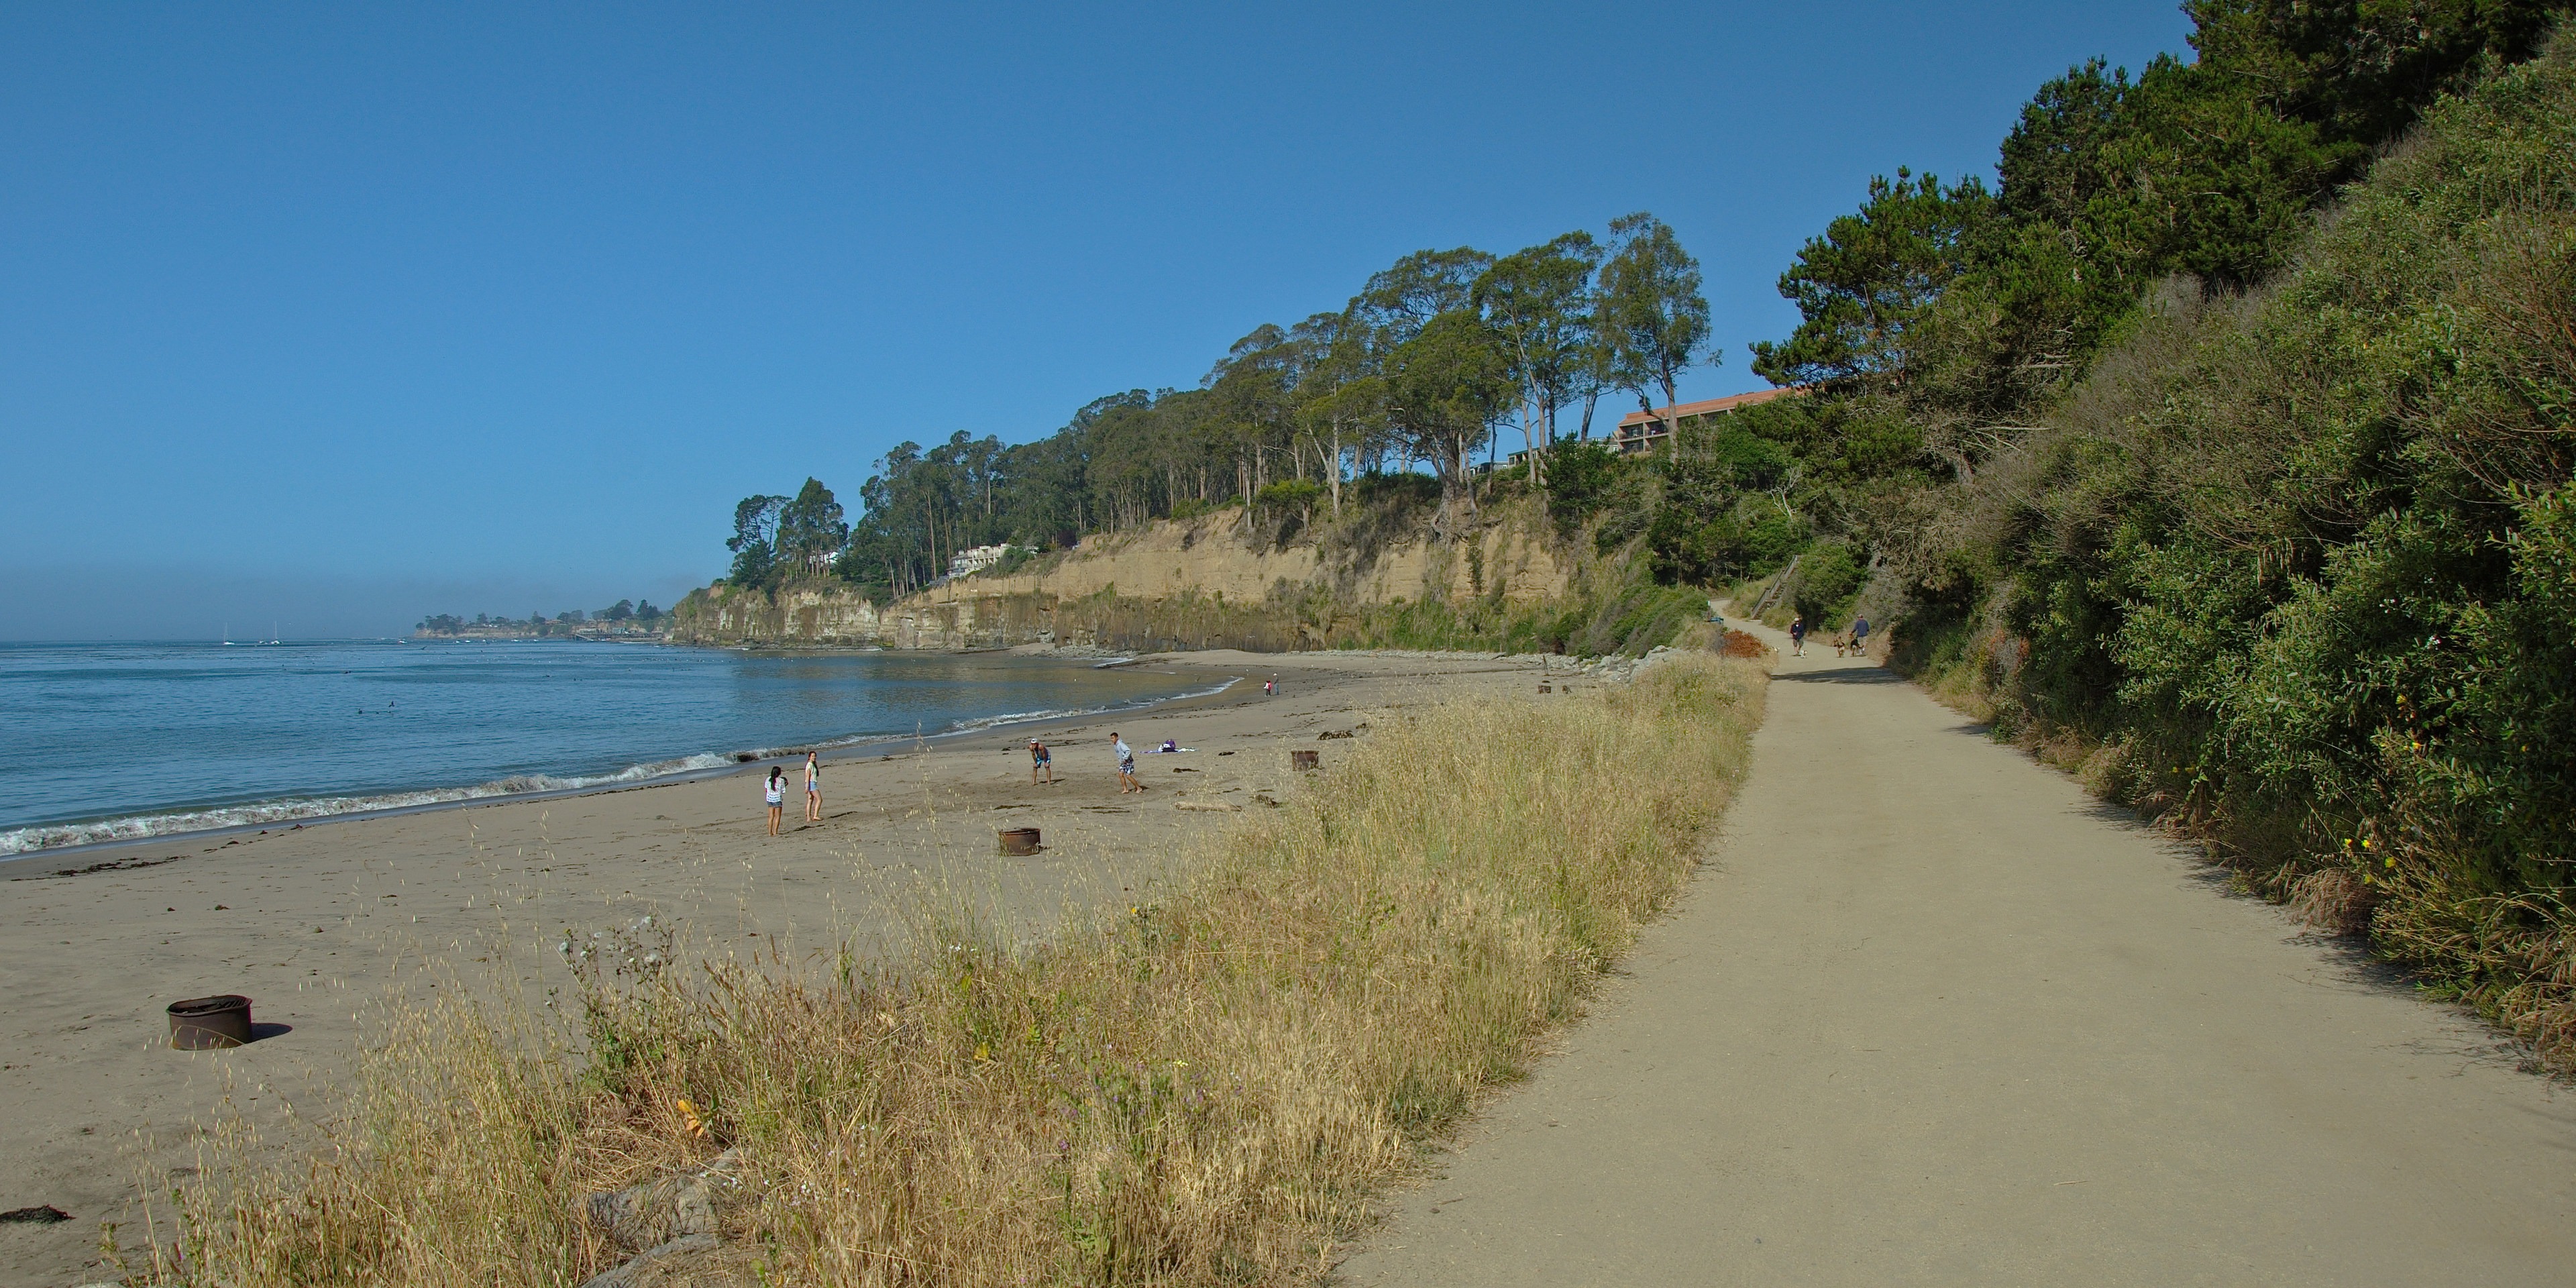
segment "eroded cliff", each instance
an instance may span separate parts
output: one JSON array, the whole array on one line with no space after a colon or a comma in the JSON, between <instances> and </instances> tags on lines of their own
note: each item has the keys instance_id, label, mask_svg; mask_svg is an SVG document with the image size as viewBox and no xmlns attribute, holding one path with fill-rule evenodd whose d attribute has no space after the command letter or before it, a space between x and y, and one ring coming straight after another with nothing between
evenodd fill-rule
<instances>
[{"instance_id":1,"label":"eroded cliff","mask_svg":"<svg viewBox=\"0 0 2576 1288\"><path fill-rule=\"evenodd\" d=\"M1531 606L1567 597L1578 575L1576 548L1558 539L1534 503L1489 507L1480 523L1443 544L1417 510L1352 508L1340 522L1320 521L1283 538L1278 528L1250 525L1240 509L1086 538L1078 547L1043 557L1006 575L969 576L884 605L837 586L790 586L771 593L717 584L694 592L675 609L671 639L691 644L850 645L949 650L1047 643L1117 649L1235 647L1276 651L1330 646L1344 638L1366 610L1390 604L1438 602Z\"/></svg>"}]
</instances>

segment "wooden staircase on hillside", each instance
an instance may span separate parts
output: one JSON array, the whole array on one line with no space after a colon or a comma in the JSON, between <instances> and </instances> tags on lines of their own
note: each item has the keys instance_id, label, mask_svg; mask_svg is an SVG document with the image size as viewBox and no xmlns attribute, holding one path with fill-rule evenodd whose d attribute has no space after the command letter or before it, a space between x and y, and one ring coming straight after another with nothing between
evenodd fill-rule
<instances>
[{"instance_id":1,"label":"wooden staircase on hillside","mask_svg":"<svg viewBox=\"0 0 2576 1288\"><path fill-rule=\"evenodd\" d=\"M1790 585L1803 554L1793 556L1790 563L1758 600L1749 616L1757 620L1782 597Z\"/></svg>"}]
</instances>

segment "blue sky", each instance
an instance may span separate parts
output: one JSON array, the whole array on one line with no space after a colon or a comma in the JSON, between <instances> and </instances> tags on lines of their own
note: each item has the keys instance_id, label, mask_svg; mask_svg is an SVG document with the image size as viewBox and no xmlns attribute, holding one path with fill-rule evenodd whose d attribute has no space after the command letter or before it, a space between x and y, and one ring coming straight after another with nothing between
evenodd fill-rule
<instances>
[{"instance_id":1,"label":"blue sky","mask_svg":"<svg viewBox=\"0 0 2576 1288\"><path fill-rule=\"evenodd\" d=\"M642 595L664 603L721 570L732 502L818 477L850 497L887 445L965 430L1027 440L1102 392L1193 383L1236 336L1341 305L1367 275L1409 250L1470 244L1501 253L1641 208L1667 219L1702 262L1724 365L1688 377L1685 399L1758 388L1743 348L1794 323L1773 282L1801 243L1894 167L1986 173L2018 106L2042 80L2095 53L2133 67L2183 45L2188 25L2171 0L2077 4L1892 3L1067 7L15 5L0 18L0 478L0 638L210 637L223 625L303 636L396 634L430 611L553 612Z\"/></svg>"}]
</instances>

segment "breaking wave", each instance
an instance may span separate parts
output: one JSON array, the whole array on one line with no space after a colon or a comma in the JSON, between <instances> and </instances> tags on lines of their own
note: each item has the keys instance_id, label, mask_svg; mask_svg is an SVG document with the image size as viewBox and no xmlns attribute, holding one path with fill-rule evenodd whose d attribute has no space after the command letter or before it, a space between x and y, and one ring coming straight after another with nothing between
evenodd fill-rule
<instances>
[{"instance_id":1,"label":"breaking wave","mask_svg":"<svg viewBox=\"0 0 2576 1288\"><path fill-rule=\"evenodd\" d=\"M487 798L624 785L734 764L736 756L702 754L635 765L609 774L567 777L538 774L516 775L474 786L378 794L289 798L220 807L134 815L95 821L36 825L0 831L0 856L20 855L68 847L278 823L294 823L351 814L412 808Z\"/></svg>"},{"instance_id":2,"label":"breaking wave","mask_svg":"<svg viewBox=\"0 0 2576 1288\"><path fill-rule=\"evenodd\" d=\"M1111 711L1140 709L1165 703L1221 694L1240 681L1242 677L1231 677L1209 688L1130 702L1077 709L1056 709L1004 714L956 721L949 726L951 732L973 732L1018 723L1093 715Z\"/></svg>"}]
</instances>

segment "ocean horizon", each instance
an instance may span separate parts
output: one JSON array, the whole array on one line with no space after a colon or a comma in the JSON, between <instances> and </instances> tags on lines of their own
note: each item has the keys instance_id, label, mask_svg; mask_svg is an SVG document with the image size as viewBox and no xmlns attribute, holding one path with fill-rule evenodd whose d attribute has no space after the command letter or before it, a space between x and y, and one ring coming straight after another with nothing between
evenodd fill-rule
<instances>
[{"instance_id":1,"label":"ocean horizon","mask_svg":"<svg viewBox=\"0 0 2576 1288\"><path fill-rule=\"evenodd\" d=\"M1051 657L864 650L778 652L574 641L402 640L0 643L0 859L89 845L456 802L652 782L804 748L835 749L1154 704L1210 691L1204 679Z\"/></svg>"}]
</instances>

